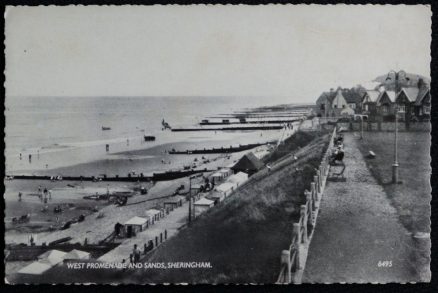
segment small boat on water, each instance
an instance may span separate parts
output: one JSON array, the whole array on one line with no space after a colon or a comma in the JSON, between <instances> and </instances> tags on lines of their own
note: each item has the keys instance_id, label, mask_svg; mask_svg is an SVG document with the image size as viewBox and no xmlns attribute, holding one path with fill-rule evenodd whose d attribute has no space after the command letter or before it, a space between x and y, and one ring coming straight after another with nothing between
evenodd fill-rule
<instances>
[{"instance_id":1,"label":"small boat on water","mask_svg":"<svg viewBox=\"0 0 438 293\"><path fill-rule=\"evenodd\" d=\"M102 126L102 131L112 130L111 129L111 127Z\"/></svg>"},{"instance_id":2,"label":"small boat on water","mask_svg":"<svg viewBox=\"0 0 438 293\"><path fill-rule=\"evenodd\" d=\"M148 136L144 135L144 141L155 141L156 137L154 136Z\"/></svg>"}]
</instances>

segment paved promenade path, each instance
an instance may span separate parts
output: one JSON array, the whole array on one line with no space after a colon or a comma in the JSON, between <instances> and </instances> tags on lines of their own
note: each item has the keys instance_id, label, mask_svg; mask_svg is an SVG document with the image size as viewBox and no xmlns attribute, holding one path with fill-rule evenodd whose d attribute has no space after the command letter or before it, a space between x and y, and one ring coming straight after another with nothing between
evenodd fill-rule
<instances>
[{"instance_id":1,"label":"paved promenade path","mask_svg":"<svg viewBox=\"0 0 438 293\"><path fill-rule=\"evenodd\" d=\"M357 146L360 142L359 138L348 132L344 139L345 156L344 161L347 167L345 171L347 182L327 182L321 204L315 232L309 249L308 258L303 277L303 283L336 283L340 282L355 283L379 282L380 283L417 281L417 276L415 271L410 264L414 250L414 242L406 229L402 226L397 217L396 211L391 205L383 189L372 176L366 165L365 160ZM383 266L378 266L381 261ZM385 261L389 262L383 265Z\"/></svg>"},{"instance_id":2,"label":"paved promenade path","mask_svg":"<svg viewBox=\"0 0 438 293\"><path fill-rule=\"evenodd\" d=\"M187 223L188 219L188 209L189 203L187 200L182 206L175 209L163 218L155 222L155 224L151 226L144 231L139 233L134 237L126 240L117 247L99 258L99 260L109 262L120 262L124 259L129 262L129 255L132 253L134 244L137 244L139 249L143 251L143 245L150 240L154 240L154 248L155 246L155 237L158 237L158 242L160 245L160 233L163 233L163 243L165 240L164 231L167 230L167 237L169 238L178 233L178 229Z\"/></svg>"}]
</instances>

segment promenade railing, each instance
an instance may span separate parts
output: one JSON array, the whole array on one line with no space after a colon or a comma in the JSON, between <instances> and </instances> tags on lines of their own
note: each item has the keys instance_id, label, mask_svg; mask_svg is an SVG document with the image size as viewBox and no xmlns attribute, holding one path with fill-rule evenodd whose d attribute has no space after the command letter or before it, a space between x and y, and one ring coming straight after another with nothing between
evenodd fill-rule
<instances>
[{"instance_id":1,"label":"promenade railing","mask_svg":"<svg viewBox=\"0 0 438 293\"><path fill-rule=\"evenodd\" d=\"M310 186L310 190L305 190L306 203L300 207L300 216L299 221L293 224L291 243L287 249L282 251L281 256L281 269L276 283L282 284L297 283L301 283L302 275L307 257L308 248L313 235L314 230L319 209L319 206L329 171L330 166L329 162L332 149L334 145L334 140L337 134L335 128L331 134L328 146L324 154L319 167L316 171L316 175L314 175L313 181Z\"/></svg>"}]
</instances>

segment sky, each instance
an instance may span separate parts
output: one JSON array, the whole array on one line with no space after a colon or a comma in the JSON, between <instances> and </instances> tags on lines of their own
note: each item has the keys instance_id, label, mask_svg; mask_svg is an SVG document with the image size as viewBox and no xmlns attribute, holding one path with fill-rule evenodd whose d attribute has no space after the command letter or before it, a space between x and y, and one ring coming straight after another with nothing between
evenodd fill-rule
<instances>
[{"instance_id":1,"label":"sky","mask_svg":"<svg viewBox=\"0 0 438 293\"><path fill-rule=\"evenodd\" d=\"M153 96L262 96L280 102L313 102L321 92L338 86L351 87L361 83L367 87L374 78L391 70L401 70L430 77L431 10L429 6L381 5L352 6L342 5L214 6L199 5L194 6L71 6L7 7L5 14L6 96Z\"/></svg>"}]
</instances>

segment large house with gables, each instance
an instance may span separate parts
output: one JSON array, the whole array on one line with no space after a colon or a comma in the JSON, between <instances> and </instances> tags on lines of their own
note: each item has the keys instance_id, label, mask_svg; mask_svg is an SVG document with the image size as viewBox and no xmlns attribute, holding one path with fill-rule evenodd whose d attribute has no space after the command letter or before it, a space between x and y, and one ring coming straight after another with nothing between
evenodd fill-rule
<instances>
[{"instance_id":1,"label":"large house with gables","mask_svg":"<svg viewBox=\"0 0 438 293\"><path fill-rule=\"evenodd\" d=\"M319 117L336 117L349 116L354 114L360 112L362 105L362 101L361 96L357 93L347 89L338 88L335 92L332 88L329 92L323 92L317 100L316 103L317 107L316 112Z\"/></svg>"},{"instance_id":2,"label":"large house with gables","mask_svg":"<svg viewBox=\"0 0 438 293\"><path fill-rule=\"evenodd\" d=\"M383 119L391 117L393 118L397 110L399 114L399 119L407 121L414 119L421 120L428 119L430 114L431 103L430 88L420 80L418 87L408 87L402 88L396 95L394 91L387 91L383 89L366 91L362 99L362 113L368 115L373 118Z\"/></svg>"}]
</instances>

